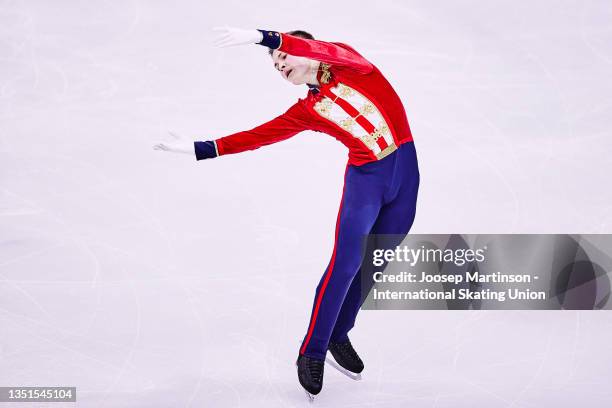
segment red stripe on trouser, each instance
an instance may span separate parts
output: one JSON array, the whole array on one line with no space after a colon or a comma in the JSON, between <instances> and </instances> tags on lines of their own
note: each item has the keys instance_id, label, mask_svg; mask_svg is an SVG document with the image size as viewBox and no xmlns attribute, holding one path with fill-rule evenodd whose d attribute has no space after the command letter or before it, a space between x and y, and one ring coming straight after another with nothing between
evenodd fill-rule
<instances>
[{"instance_id":1,"label":"red stripe on trouser","mask_svg":"<svg viewBox=\"0 0 612 408\"><path fill-rule=\"evenodd\" d=\"M332 273L335 262L341 214L344 201L344 197L346 184L346 175L348 171L348 163L345 170L343 190L341 201L338 213L335 232L334 247L331 260L327 272L327 274L319 292L311 319L306 338L300 350L300 354L304 354L305 351L314 330L318 313L323 296Z\"/></svg>"}]
</instances>

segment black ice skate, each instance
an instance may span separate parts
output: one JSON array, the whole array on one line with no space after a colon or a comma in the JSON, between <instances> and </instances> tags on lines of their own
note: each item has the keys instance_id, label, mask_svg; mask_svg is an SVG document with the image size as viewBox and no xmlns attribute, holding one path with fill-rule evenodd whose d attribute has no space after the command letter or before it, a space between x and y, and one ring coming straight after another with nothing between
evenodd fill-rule
<instances>
[{"instance_id":1,"label":"black ice skate","mask_svg":"<svg viewBox=\"0 0 612 408\"><path fill-rule=\"evenodd\" d=\"M324 361L315 359L304 355L299 355L296 363L299 381L305 390L311 402L314 400L314 396L318 394L322 389L324 368Z\"/></svg>"},{"instance_id":2,"label":"black ice skate","mask_svg":"<svg viewBox=\"0 0 612 408\"><path fill-rule=\"evenodd\" d=\"M337 363L346 370L357 375L357 376L346 374L350 377L357 380L361 378L360 374L364 368L364 364L354 349L349 341L345 342L339 343L330 342L328 348Z\"/></svg>"}]
</instances>

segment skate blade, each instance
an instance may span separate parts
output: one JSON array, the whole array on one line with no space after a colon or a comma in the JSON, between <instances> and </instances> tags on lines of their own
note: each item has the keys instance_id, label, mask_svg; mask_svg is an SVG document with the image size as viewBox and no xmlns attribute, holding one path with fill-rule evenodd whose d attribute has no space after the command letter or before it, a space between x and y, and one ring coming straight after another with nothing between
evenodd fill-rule
<instances>
[{"instance_id":1,"label":"skate blade","mask_svg":"<svg viewBox=\"0 0 612 408\"><path fill-rule=\"evenodd\" d=\"M305 390L304 391L307 396L310 403L313 403L315 399L315 395L312 394Z\"/></svg>"},{"instance_id":2,"label":"skate blade","mask_svg":"<svg viewBox=\"0 0 612 408\"><path fill-rule=\"evenodd\" d=\"M313 403L315 399L316 395L312 394L305 389L303 387L302 389L305 393L307 396L310 403ZM298 366L297 362L296 361L296 363L295 365L297 370Z\"/></svg>"},{"instance_id":3,"label":"skate blade","mask_svg":"<svg viewBox=\"0 0 612 408\"><path fill-rule=\"evenodd\" d=\"M355 381L361 381L362 379L361 373L354 373L342 367L333 360L329 358L326 358L326 362L338 371L349 378Z\"/></svg>"}]
</instances>

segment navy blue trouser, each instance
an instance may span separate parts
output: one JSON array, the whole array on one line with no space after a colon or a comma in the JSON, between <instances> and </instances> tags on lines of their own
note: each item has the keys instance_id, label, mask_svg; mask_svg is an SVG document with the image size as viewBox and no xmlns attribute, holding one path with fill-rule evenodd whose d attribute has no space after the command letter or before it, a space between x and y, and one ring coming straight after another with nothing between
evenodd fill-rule
<instances>
[{"instance_id":1,"label":"navy blue trouser","mask_svg":"<svg viewBox=\"0 0 612 408\"><path fill-rule=\"evenodd\" d=\"M333 253L325 272L316 290L309 327L300 349L300 354L319 359L324 359L330 342L342 342L348 339L347 334L354 325L357 314L363 301L361 286L361 277L359 272L363 259L363 251L364 237L368 234L407 234L414 221L419 183L419 172L416 151L413 141L400 146L397 150L381 160L360 166L348 165L346 169L343 193L337 220Z\"/></svg>"}]
</instances>

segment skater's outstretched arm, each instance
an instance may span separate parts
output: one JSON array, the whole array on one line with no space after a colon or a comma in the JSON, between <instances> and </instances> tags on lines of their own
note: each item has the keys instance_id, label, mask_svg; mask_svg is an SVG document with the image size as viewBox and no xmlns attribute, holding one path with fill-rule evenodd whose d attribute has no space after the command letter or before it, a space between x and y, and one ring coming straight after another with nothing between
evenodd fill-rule
<instances>
[{"instance_id":1,"label":"skater's outstretched arm","mask_svg":"<svg viewBox=\"0 0 612 408\"><path fill-rule=\"evenodd\" d=\"M225 47L246 44L259 44L291 55L304 57L330 64L348 67L360 73L366 74L372 71L373 65L351 47L346 44L307 39L279 32L263 30L247 30L229 27L215 28L218 33L214 43L218 46Z\"/></svg>"},{"instance_id":2,"label":"skater's outstretched arm","mask_svg":"<svg viewBox=\"0 0 612 408\"><path fill-rule=\"evenodd\" d=\"M308 117L304 107L301 102L297 102L284 113L273 119L250 130L238 132L212 141L204 142L195 142L195 146L196 156L198 160L210 158L212 153L206 144L213 143L216 148L216 155L212 157L243 152L249 150L254 150L264 146L285 140L309 128Z\"/></svg>"},{"instance_id":3,"label":"skater's outstretched arm","mask_svg":"<svg viewBox=\"0 0 612 408\"><path fill-rule=\"evenodd\" d=\"M250 130L239 132L213 140L203 141L187 141L172 133L174 140L167 142L159 142L152 147L156 150L192 154L199 160L214 158L223 155L232 154L254 149L285 140L308 128L308 120L305 108L299 100L289 110L275 118Z\"/></svg>"}]
</instances>

